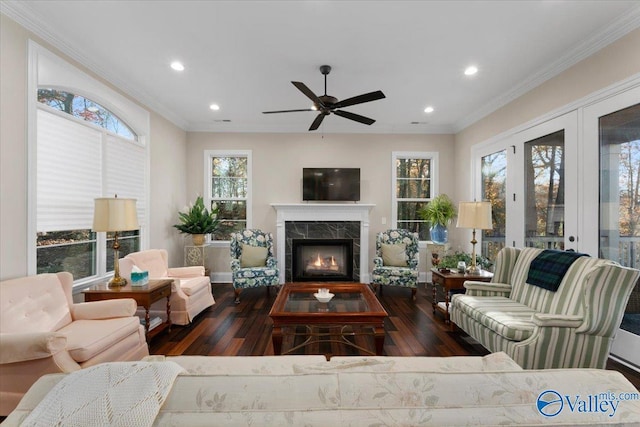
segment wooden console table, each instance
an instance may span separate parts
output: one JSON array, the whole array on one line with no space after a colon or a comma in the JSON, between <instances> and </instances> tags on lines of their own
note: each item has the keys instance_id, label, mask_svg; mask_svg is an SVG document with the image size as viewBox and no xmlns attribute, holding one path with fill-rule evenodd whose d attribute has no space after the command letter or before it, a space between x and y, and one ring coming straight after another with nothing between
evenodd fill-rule
<instances>
[{"instance_id":1,"label":"wooden console table","mask_svg":"<svg viewBox=\"0 0 640 427\"><path fill-rule=\"evenodd\" d=\"M431 268L433 288L432 307L434 315L438 311L444 314L445 322L450 323L449 306L450 299L449 294L451 290L464 290L464 281L473 281L490 282L493 276L491 272L482 271L480 275L471 275L464 273L458 273L457 271L443 272L436 268ZM438 285L442 287L444 292L444 302L438 302L437 297L437 287Z\"/></svg>"},{"instance_id":2,"label":"wooden console table","mask_svg":"<svg viewBox=\"0 0 640 427\"><path fill-rule=\"evenodd\" d=\"M131 286L130 283L125 286L119 287L109 287L107 283L92 286L83 290L85 302L113 299L130 298L134 299L138 306L145 307L145 332L147 343L156 335L166 329L171 331L171 311L170 298L173 279L161 279L157 280L149 280L149 283L143 286ZM153 303L162 299L167 298L167 321L149 331L150 319L149 309Z\"/></svg>"}]
</instances>

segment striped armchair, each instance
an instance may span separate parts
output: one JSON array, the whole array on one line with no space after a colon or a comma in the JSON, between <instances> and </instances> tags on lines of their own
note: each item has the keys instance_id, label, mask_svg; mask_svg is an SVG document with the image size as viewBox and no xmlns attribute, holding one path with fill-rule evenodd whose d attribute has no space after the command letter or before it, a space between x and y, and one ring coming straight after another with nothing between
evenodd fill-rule
<instances>
[{"instance_id":1,"label":"striped armchair","mask_svg":"<svg viewBox=\"0 0 640 427\"><path fill-rule=\"evenodd\" d=\"M543 250L532 248L503 248L496 259L496 271L492 283L465 281L466 294L453 295L451 306L451 320L458 326L492 352L504 351L525 369L568 368L605 368L606 363L615 334L621 322L629 296L640 275L640 271L623 267L612 261L584 256L577 259L570 265L555 292L528 283L529 270L532 262Z\"/></svg>"}]
</instances>

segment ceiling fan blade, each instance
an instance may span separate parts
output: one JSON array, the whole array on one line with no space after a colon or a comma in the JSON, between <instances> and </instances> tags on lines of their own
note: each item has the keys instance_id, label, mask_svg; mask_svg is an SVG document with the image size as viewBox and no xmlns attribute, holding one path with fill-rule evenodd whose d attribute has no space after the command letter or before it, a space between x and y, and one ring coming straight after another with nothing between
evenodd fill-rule
<instances>
[{"instance_id":1,"label":"ceiling fan blade","mask_svg":"<svg viewBox=\"0 0 640 427\"><path fill-rule=\"evenodd\" d=\"M324 118L327 114L321 112L315 119L311 125L309 129L309 131L312 131L318 129Z\"/></svg>"},{"instance_id":2,"label":"ceiling fan blade","mask_svg":"<svg viewBox=\"0 0 640 427\"><path fill-rule=\"evenodd\" d=\"M376 91L368 93L349 98L338 102L331 107L336 108L341 108L349 106L363 103L381 99L385 98L384 92L380 91Z\"/></svg>"},{"instance_id":3,"label":"ceiling fan blade","mask_svg":"<svg viewBox=\"0 0 640 427\"><path fill-rule=\"evenodd\" d=\"M283 113L295 112L312 111L318 111L310 108L308 109L298 109L288 110L270 111L266 111L262 113L264 114Z\"/></svg>"},{"instance_id":4,"label":"ceiling fan blade","mask_svg":"<svg viewBox=\"0 0 640 427\"><path fill-rule=\"evenodd\" d=\"M368 125L374 124L375 120L370 118L349 112L340 110L335 110L337 111L333 111L333 113L339 116L352 120Z\"/></svg>"},{"instance_id":5,"label":"ceiling fan blade","mask_svg":"<svg viewBox=\"0 0 640 427\"><path fill-rule=\"evenodd\" d=\"M317 106L324 107L323 103L304 83L300 82L292 81L292 84L297 88L317 105Z\"/></svg>"}]
</instances>

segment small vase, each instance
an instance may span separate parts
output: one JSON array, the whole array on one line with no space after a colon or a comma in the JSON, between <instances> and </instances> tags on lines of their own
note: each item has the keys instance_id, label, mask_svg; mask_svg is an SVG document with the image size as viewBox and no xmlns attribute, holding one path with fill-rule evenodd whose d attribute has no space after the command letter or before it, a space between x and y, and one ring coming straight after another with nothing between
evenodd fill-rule
<instances>
[{"instance_id":1,"label":"small vase","mask_svg":"<svg viewBox=\"0 0 640 427\"><path fill-rule=\"evenodd\" d=\"M193 244L196 246L200 246L204 244L205 236L204 234L193 234L192 236Z\"/></svg>"},{"instance_id":2,"label":"small vase","mask_svg":"<svg viewBox=\"0 0 640 427\"><path fill-rule=\"evenodd\" d=\"M430 228L430 233L431 241L438 244L443 244L448 242L448 231L445 225L437 224Z\"/></svg>"}]
</instances>

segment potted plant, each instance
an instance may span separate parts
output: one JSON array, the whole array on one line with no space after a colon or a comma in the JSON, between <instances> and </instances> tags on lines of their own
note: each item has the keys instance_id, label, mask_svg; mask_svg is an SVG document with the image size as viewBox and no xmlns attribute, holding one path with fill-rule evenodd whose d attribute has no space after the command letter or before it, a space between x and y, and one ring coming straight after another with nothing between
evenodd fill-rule
<instances>
[{"instance_id":1,"label":"potted plant","mask_svg":"<svg viewBox=\"0 0 640 427\"><path fill-rule=\"evenodd\" d=\"M440 194L432 199L427 205L420 209L418 213L423 219L431 224L430 227L431 240L436 243L443 244L448 241L448 235L447 226L456 215L456 208L452 200L445 194Z\"/></svg>"},{"instance_id":2,"label":"potted plant","mask_svg":"<svg viewBox=\"0 0 640 427\"><path fill-rule=\"evenodd\" d=\"M457 252L447 254L443 257L438 265L438 268L454 269L458 267L458 262L463 261L468 267L472 262L472 258L471 254L459 251L455 251ZM484 270L489 270L493 263L488 259L479 254L476 254L476 264Z\"/></svg>"},{"instance_id":3,"label":"potted plant","mask_svg":"<svg viewBox=\"0 0 640 427\"><path fill-rule=\"evenodd\" d=\"M188 234L192 235L194 245L202 245L204 242L204 235L215 232L220 222L218 218L218 210L213 208L211 212L205 207L203 199L200 195L187 212L178 212L180 223L173 226L182 233Z\"/></svg>"}]
</instances>

